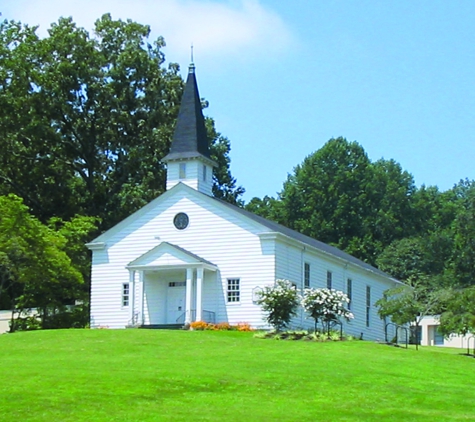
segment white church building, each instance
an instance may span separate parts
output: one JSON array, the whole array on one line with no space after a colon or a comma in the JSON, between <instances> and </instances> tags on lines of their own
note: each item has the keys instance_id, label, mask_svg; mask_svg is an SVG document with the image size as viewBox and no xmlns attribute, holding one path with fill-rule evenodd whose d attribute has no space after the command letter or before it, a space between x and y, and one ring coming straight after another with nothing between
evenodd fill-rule
<instances>
[{"instance_id":1,"label":"white church building","mask_svg":"<svg viewBox=\"0 0 475 422\"><path fill-rule=\"evenodd\" d=\"M213 167L217 165L211 159L194 69L191 64L170 151L163 161L167 163L167 188L166 192L88 244L93 253L91 289L91 327L124 328L130 326L157 327L172 327L195 321L239 323L245 322L256 328L266 328L266 323L261 308L256 302L258 293L265 286L273 285L276 279L288 279L300 289L307 287L327 287L344 291L351 299L349 306L355 317L350 323L344 323L344 331L368 339L384 339L384 323L378 316L374 304L388 288L400 283L383 272L340 250L216 198L212 197ZM293 328L311 328L314 324L301 309L292 323Z\"/></svg>"}]
</instances>

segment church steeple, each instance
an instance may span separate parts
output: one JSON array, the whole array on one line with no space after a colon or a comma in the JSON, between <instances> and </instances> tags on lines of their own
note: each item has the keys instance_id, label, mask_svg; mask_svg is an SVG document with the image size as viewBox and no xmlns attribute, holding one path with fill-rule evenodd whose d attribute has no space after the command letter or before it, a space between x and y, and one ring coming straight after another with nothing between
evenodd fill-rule
<instances>
[{"instance_id":1,"label":"church steeple","mask_svg":"<svg viewBox=\"0 0 475 422\"><path fill-rule=\"evenodd\" d=\"M195 66L191 62L182 98L173 138L169 154L162 159L167 163L167 190L179 182L183 182L196 189L210 195L212 194L212 168L217 165L210 157L207 135L195 73Z\"/></svg>"}]
</instances>

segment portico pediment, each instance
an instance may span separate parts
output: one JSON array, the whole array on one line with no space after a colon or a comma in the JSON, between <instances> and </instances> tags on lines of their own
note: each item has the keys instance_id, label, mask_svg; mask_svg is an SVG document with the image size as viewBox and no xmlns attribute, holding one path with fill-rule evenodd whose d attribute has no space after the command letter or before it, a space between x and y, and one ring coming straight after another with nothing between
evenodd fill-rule
<instances>
[{"instance_id":1,"label":"portico pediment","mask_svg":"<svg viewBox=\"0 0 475 422\"><path fill-rule=\"evenodd\" d=\"M185 249L167 242L162 242L144 254L132 261L127 266L127 268L133 270L155 270L175 268L197 268L199 267L215 271L217 266L195 254Z\"/></svg>"}]
</instances>

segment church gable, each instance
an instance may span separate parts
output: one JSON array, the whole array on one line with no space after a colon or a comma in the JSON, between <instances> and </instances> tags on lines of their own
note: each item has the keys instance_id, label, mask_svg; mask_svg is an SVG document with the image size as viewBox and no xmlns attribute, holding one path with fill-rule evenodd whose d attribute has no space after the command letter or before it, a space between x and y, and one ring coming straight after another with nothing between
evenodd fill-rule
<instances>
[{"instance_id":1,"label":"church gable","mask_svg":"<svg viewBox=\"0 0 475 422\"><path fill-rule=\"evenodd\" d=\"M127 265L127 268L134 269L149 267L147 268L156 267L187 267L201 265L205 264L206 266L215 267L212 263L178 246L165 242L163 242L138 258L134 260Z\"/></svg>"},{"instance_id":2,"label":"church gable","mask_svg":"<svg viewBox=\"0 0 475 422\"><path fill-rule=\"evenodd\" d=\"M264 226L249 219L242 215L233 208L229 208L224 204L183 184L179 184L151 202L91 242L87 246L92 250L98 245L103 245L108 249L120 244L135 245L143 253L155 247L157 243L165 241L173 244L183 246L181 241L189 241L194 244L205 242L210 236L231 238L244 231L254 235L269 231ZM180 228L177 218L180 214L185 214L188 220L186 227ZM143 250L143 245L150 245L147 249ZM137 258L136 254L130 261Z\"/></svg>"}]
</instances>

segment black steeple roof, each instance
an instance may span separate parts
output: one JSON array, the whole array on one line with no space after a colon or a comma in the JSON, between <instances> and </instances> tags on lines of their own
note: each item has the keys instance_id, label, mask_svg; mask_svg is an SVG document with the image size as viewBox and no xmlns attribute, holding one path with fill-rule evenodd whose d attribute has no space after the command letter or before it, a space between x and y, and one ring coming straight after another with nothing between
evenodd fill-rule
<instances>
[{"instance_id":1,"label":"black steeple roof","mask_svg":"<svg viewBox=\"0 0 475 422\"><path fill-rule=\"evenodd\" d=\"M164 161L184 159L188 158L203 157L210 159L207 135L195 74L195 67L192 63L189 68L189 71L181 102L173 138L169 154L162 160Z\"/></svg>"}]
</instances>

